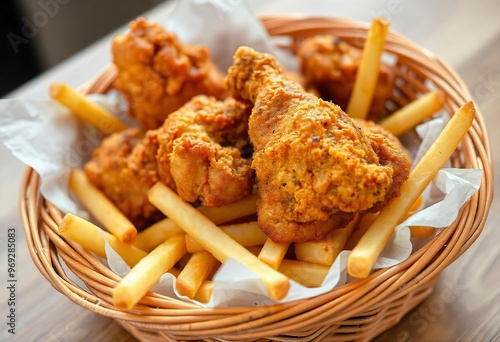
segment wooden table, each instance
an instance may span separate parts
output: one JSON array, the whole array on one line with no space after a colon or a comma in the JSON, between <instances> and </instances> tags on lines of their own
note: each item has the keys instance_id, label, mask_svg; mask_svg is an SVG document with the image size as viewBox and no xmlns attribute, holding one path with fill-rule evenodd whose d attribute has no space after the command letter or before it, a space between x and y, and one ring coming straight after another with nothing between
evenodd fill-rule
<instances>
[{"instance_id":1,"label":"wooden table","mask_svg":"<svg viewBox=\"0 0 500 342\"><path fill-rule=\"evenodd\" d=\"M252 1L252 6L258 14L309 13L322 16L327 15L351 18L368 22L374 16L385 14L390 16L393 29L407 36L445 60L462 76L474 97L477 107L482 111L489 129L495 169L500 169L500 154L496 150L500 143L500 121L498 115L500 104L500 22L500 2L492 0L475 0L472 6L465 0L435 2L431 0L392 0L336 2L262 1ZM376 341L500 341L500 277L499 220L500 198L495 197L483 233L472 247L458 260L443 272L435 291L425 302L403 318L399 324L378 337ZM1 262L2 298L6 297L6 242L6 231L11 227L17 231L17 316L16 336L8 334L5 323L8 310L5 299L0 303L2 320L0 340L37 341L136 341L114 321L94 314L74 304L70 300L53 289L34 266L27 250L18 211L18 192L24 166L0 145L0 189ZM47 98L47 86L53 81L64 81L73 86L80 85L109 63L110 35L9 95L12 98ZM166 2L147 14L150 18L160 20L165 18L171 6ZM499 187L500 177L495 177L495 186Z\"/></svg>"}]
</instances>

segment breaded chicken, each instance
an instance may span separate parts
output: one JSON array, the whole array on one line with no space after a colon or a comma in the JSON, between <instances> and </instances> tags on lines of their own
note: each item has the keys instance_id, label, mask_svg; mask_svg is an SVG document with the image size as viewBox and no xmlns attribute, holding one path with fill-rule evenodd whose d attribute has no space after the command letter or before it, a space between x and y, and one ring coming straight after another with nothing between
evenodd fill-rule
<instances>
[{"instance_id":1,"label":"breaded chicken","mask_svg":"<svg viewBox=\"0 0 500 342\"><path fill-rule=\"evenodd\" d=\"M179 108L194 96L200 94L214 96L220 99L225 98L225 92L223 86L223 76L212 62L208 50L202 46L183 45L173 33L165 31L161 25L143 18L139 18L130 23L130 32L118 35L112 40L112 50L113 62L117 69L117 76L114 87L124 94L129 104L129 112L140 124L143 129L155 129L162 125L168 115Z\"/></svg>"},{"instance_id":2,"label":"breaded chicken","mask_svg":"<svg viewBox=\"0 0 500 342\"><path fill-rule=\"evenodd\" d=\"M336 105L318 98L284 76L282 67L272 55L257 52L249 47L240 47L235 54L233 66L228 71L226 85L233 96L245 99L254 103L249 122L249 135L254 148L254 158L251 166L255 169L260 198L258 205L259 227L274 241L298 242L322 238L333 229L347 224L355 212L370 210L376 203L384 200L391 186L394 170L389 166L381 165L370 141L360 128Z\"/></svg>"},{"instance_id":3,"label":"breaded chicken","mask_svg":"<svg viewBox=\"0 0 500 342\"><path fill-rule=\"evenodd\" d=\"M144 228L160 219L164 216L150 203L147 197L147 190L159 180L157 171L155 154L156 150L154 142L150 141L150 136L143 134L139 129L131 128L122 132L113 134L103 140L102 144L94 150L91 160L85 164L85 172L90 181L107 195L112 202L125 214L138 229Z\"/></svg>"},{"instance_id":4,"label":"breaded chicken","mask_svg":"<svg viewBox=\"0 0 500 342\"><path fill-rule=\"evenodd\" d=\"M362 51L346 43L331 35L321 35L305 39L300 46L297 54L299 59L301 71L305 79L305 88L309 90L314 90L322 99L331 101L346 110L353 88L356 75L362 56ZM392 93L394 82L394 76L392 70L383 64L381 64L377 85L367 119L375 120L384 114L385 103L390 97Z\"/></svg>"},{"instance_id":5,"label":"breaded chicken","mask_svg":"<svg viewBox=\"0 0 500 342\"><path fill-rule=\"evenodd\" d=\"M219 206L233 202L247 196L252 192L253 180L250 160L242 156L243 149L248 147L249 143L247 131L250 112L250 106L230 98L218 102L215 98L200 95L195 97L181 108L169 116L162 127L156 131L159 147L157 154L158 168L163 181L178 192L182 199L191 202L198 202L206 206Z\"/></svg>"},{"instance_id":6,"label":"breaded chicken","mask_svg":"<svg viewBox=\"0 0 500 342\"><path fill-rule=\"evenodd\" d=\"M392 182L391 186L387 191L386 195L383 201L378 202L368 210L371 212L377 212L381 210L389 200L400 195L400 190L402 185L408 178L411 170L412 162L407 152L400 142L397 137L379 125L372 121L353 119L356 124L362 129L369 140L371 145L378 157L380 165L391 167L394 171L392 177Z\"/></svg>"},{"instance_id":7,"label":"breaded chicken","mask_svg":"<svg viewBox=\"0 0 500 342\"><path fill-rule=\"evenodd\" d=\"M164 216L148 201L147 192L156 182L161 181L176 190L183 200L209 206L219 206L231 203L249 195L253 187L253 176L250 159L241 153L250 146L247 132L250 109L249 105L230 98L220 101L214 98L200 95L194 98L170 116L162 127L142 133L139 129L131 128L105 138L100 146L94 150L91 160L85 166L85 171L90 181L105 193L116 206L140 229L146 227Z\"/></svg>"}]
</instances>

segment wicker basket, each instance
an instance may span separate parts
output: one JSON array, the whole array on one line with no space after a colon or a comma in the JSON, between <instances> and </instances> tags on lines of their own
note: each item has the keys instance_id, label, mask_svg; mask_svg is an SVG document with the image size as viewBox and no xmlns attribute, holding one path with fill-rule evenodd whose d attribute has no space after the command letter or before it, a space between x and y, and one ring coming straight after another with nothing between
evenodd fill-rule
<instances>
[{"instance_id":1,"label":"wicker basket","mask_svg":"<svg viewBox=\"0 0 500 342\"><path fill-rule=\"evenodd\" d=\"M477 238L484 226L492 198L493 190L491 155L487 132L481 115L478 111L473 125L451 160L454 167L484 169L481 189L464 205L455 222L401 264L375 272L367 278L346 284L314 298L265 307L203 308L155 293L149 292L134 309L126 312L115 309L112 304L111 291L120 279L91 254L78 245L60 238L55 232L62 217L61 212L42 197L39 190L40 178L31 168L27 170L21 188L20 210L30 252L36 266L54 288L79 305L100 314L116 319L123 327L140 340L149 341L205 340L210 341L240 340L249 341L268 339L279 341L337 341L370 340L399 321L404 315L427 297L431 292L440 272L462 254ZM389 32L385 50L398 58L394 68L397 80L390 105L397 108L416 98L418 94L437 87L447 95L446 110L451 115L471 97L461 79L440 59L398 34ZM343 19L323 18L289 18L267 17L261 20L272 36L291 37L290 44L281 47L294 52L298 42L304 37L317 34L333 34L353 45L362 47L368 29L367 25ZM100 93L108 91L116 71L111 67L84 86L85 92ZM86 284L88 289L81 288L65 274L63 263Z\"/></svg>"}]
</instances>

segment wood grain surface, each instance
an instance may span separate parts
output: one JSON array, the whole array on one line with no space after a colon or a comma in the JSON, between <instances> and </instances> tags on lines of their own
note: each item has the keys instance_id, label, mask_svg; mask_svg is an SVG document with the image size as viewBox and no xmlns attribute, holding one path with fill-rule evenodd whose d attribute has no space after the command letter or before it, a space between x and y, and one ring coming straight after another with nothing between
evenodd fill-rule
<instances>
[{"instance_id":1,"label":"wood grain surface","mask_svg":"<svg viewBox=\"0 0 500 342\"><path fill-rule=\"evenodd\" d=\"M336 1L273 1L259 1L250 2L252 7L258 14L289 14L296 13L345 17L366 21L377 15L390 14L392 29L402 33L445 60L457 71L471 91L474 101L483 114L489 130L495 171L500 169L500 119L500 2L495 0L458 1L446 0L435 2L430 0ZM0 315L0 341L137 341L113 320L97 315L78 306L52 288L33 264L25 243L18 210L18 193L24 166L11 155L4 146L0 146L0 266L1 292ZM495 196L482 234L469 250L443 272L434 293L423 303L402 319L398 324L375 339L381 341L500 341L500 249L498 245L500 238L500 198ZM48 85L55 81L64 81L74 86L81 84L109 63L109 35L82 52L9 95L9 97L39 99L47 98ZM8 314L6 280L6 231L12 227L17 231L17 322L15 336L8 333L6 323ZM152 19L163 20L172 6L165 2L146 15ZM500 177L495 176L495 187L500 186Z\"/></svg>"}]
</instances>

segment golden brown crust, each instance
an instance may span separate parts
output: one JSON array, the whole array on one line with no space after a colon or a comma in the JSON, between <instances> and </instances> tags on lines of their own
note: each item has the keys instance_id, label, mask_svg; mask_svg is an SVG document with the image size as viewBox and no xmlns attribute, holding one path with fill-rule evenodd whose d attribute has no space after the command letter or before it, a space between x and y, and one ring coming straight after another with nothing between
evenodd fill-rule
<instances>
[{"instance_id":1,"label":"golden brown crust","mask_svg":"<svg viewBox=\"0 0 500 342\"><path fill-rule=\"evenodd\" d=\"M324 236L328 231L326 221L332 220L332 215L342 215L370 209L374 204L384 199L392 181L393 168L380 164L368 138L339 107L305 92L302 87L284 77L282 69L273 56L257 52L250 48L240 47L236 53L233 66L229 69L226 84L232 95L255 102L249 122L249 135L255 150L252 166L255 170L261 198L258 207L260 227L271 227L280 220L279 230L291 232L281 241L298 241L299 236ZM313 231L309 234L291 233L309 226ZM323 221L317 224L313 221Z\"/></svg>"},{"instance_id":2,"label":"golden brown crust","mask_svg":"<svg viewBox=\"0 0 500 342\"><path fill-rule=\"evenodd\" d=\"M333 102L345 110L351 95L356 75L361 59L362 51L341 41L336 37L329 35L319 35L304 40L300 46L297 54L299 59L301 71L305 79L305 88L309 90L313 89L322 98ZM392 93L394 82L394 76L391 69L382 64L380 70L378 82L367 118L375 120L383 114L386 101L389 99Z\"/></svg>"},{"instance_id":3,"label":"golden brown crust","mask_svg":"<svg viewBox=\"0 0 500 342\"><path fill-rule=\"evenodd\" d=\"M214 98L201 95L195 97L179 110L171 114L164 124L157 132L159 147L157 155L158 167L160 176L165 183L177 191L182 199L192 202L198 201L204 206L219 206L233 202L250 194L252 190L253 182L251 167L251 161L242 157L240 150L248 144L247 128L250 111L249 106L231 98L219 102Z\"/></svg>"},{"instance_id":4,"label":"golden brown crust","mask_svg":"<svg viewBox=\"0 0 500 342\"><path fill-rule=\"evenodd\" d=\"M147 199L147 190L159 180L156 169L156 163L154 155L155 149L154 143L148 135L144 136L139 129L131 128L122 132L111 135L103 140L102 144L94 150L91 160L85 164L85 172L90 181L108 196L113 203L125 214L138 229L144 228L156 221L163 216Z\"/></svg>"},{"instance_id":5,"label":"golden brown crust","mask_svg":"<svg viewBox=\"0 0 500 342\"><path fill-rule=\"evenodd\" d=\"M355 119L355 123L362 129L370 141L371 145L378 157L381 165L389 166L394 170L391 187L388 189L384 200L378 202L368 211L373 212L380 211L389 200L400 195L400 190L403 183L408 179L411 169L412 162L407 152L400 142L397 137L379 125L372 121L368 121Z\"/></svg>"},{"instance_id":6,"label":"golden brown crust","mask_svg":"<svg viewBox=\"0 0 500 342\"><path fill-rule=\"evenodd\" d=\"M181 198L190 202L198 202L206 206L219 206L236 201L250 194L253 187L253 176L250 159L243 158L240 151L248 145L248 118L250 109L248 105L230 98L220 102L212 97L200 95L194 98L172 114L160 129L147 131L144 135L140 129L132 128L105 138L100 146L96 148L91 159L85 166L85 171L91 182L103 191L120 210L139 228L144 228L164 216L148 201L147 192L156 182L161 181L177 190Z\"/></svg>"},{"instance_id":7,"label":"golden brown crust","mask_svg":"<svg viewBox=\"0 0 500 342\"><path fill-rule=\"evenodd\" d=\"M157 23L148 21L144 18L140 18L130 23L130 32L116 36L113 40L112 45L113 61L118 70L117 78L114 84L115 88L125 95L129 104L130 114L137 119L143 129L155 129L162 125L168 114L178 109L195 95L202 94L214 96L220 99L225 98L225 91L223 87L223 76L211 61L208 50L202 46L196 46L182 45L174 34L166 31Z\"/></svg>"}]
</instances>

